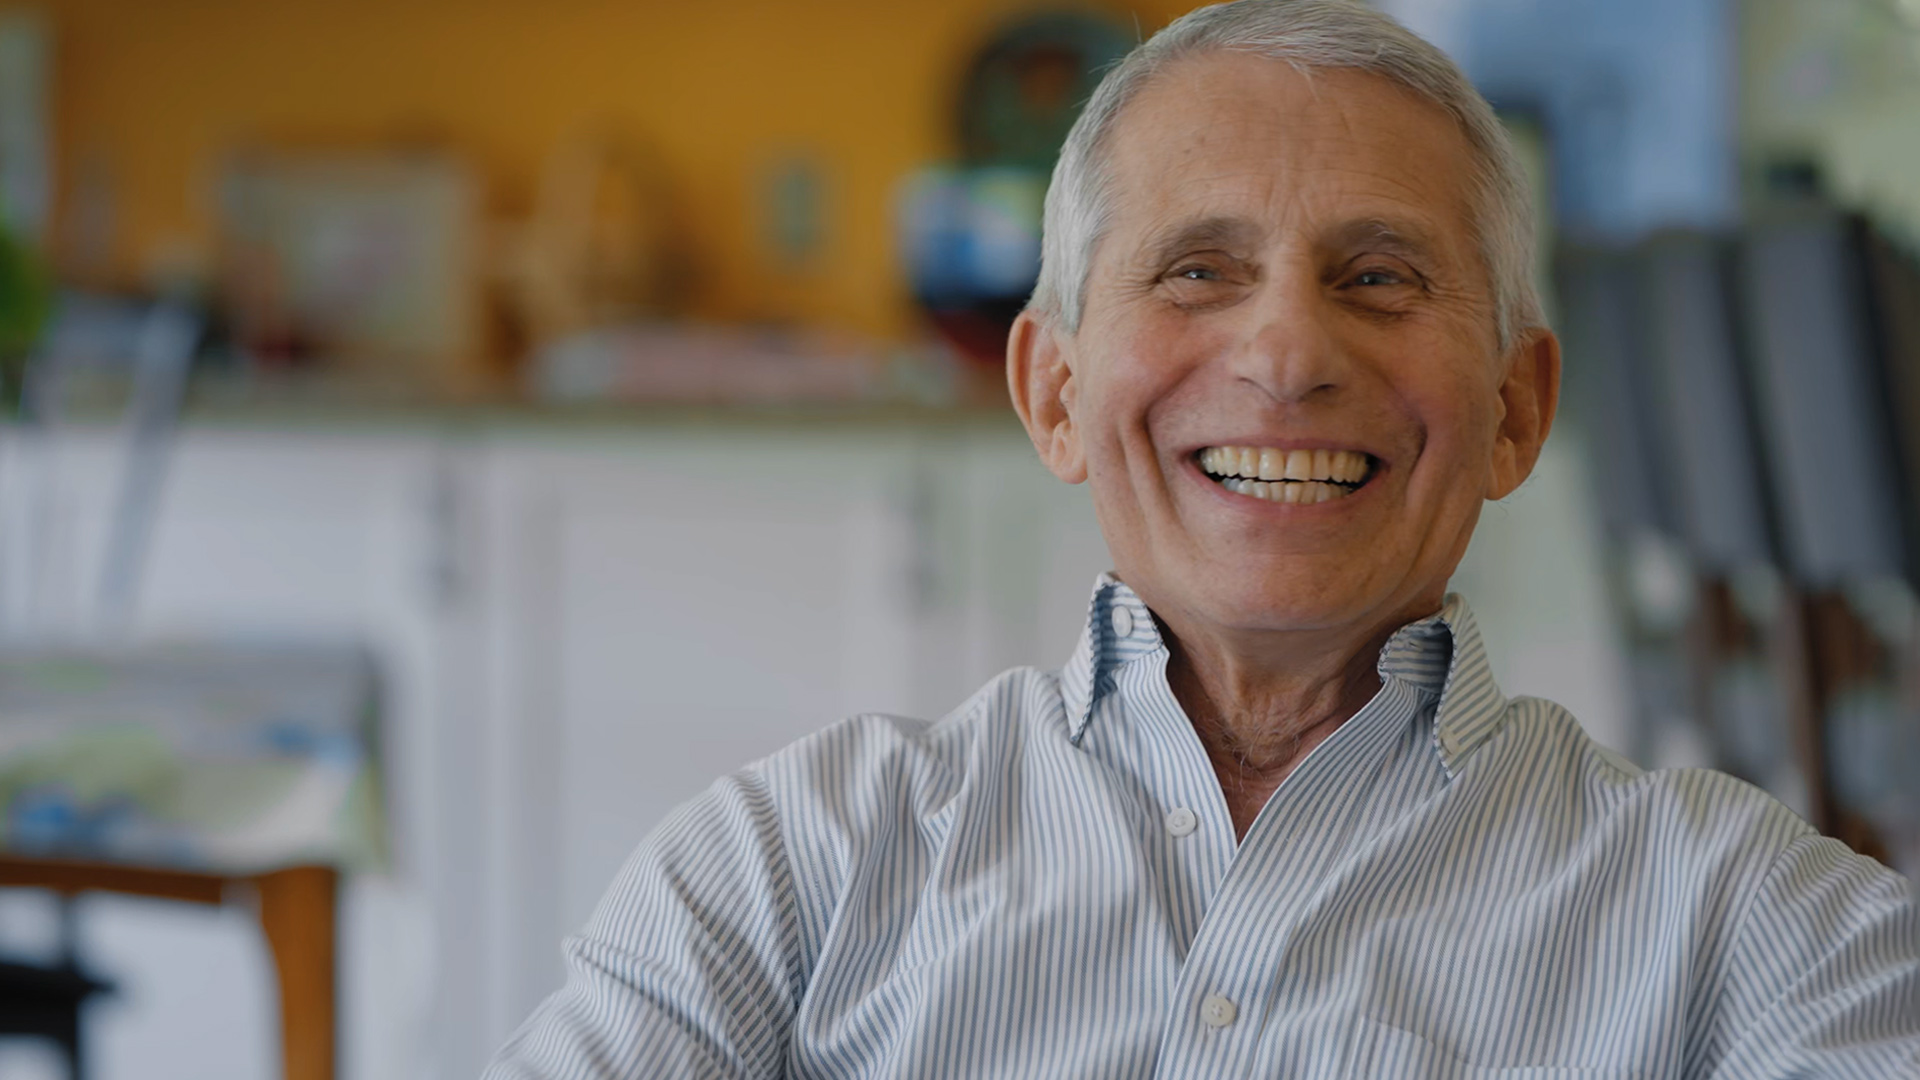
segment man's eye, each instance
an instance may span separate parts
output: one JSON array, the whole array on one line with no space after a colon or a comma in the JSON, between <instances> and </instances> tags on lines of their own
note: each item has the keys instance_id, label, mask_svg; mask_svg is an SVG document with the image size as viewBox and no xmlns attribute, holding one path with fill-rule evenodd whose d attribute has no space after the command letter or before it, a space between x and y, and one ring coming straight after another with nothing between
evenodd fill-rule
<instances>
[{"instance_id":1,"label":"man's eye","mask_svg":"<svg viewBox=\"0 0 1920 1080\"><path fill-rule=\"evenodd\" d=\"M1220 280L1220 274L1211 268L1199 266L1182 267L1174 271L1172 276L1185 280L1196 281L1207 281Z\"/></svg>"},{"instance_id":2,"label":"man's eye","mask_svg":"<svg viewBox=\"0 0 1920 1080\"><path fill-rule=\"evenodd\" d=\"M1405 283L1400 276L1389 271L1381 270L1362 271L1354 280L1355 284L1363 286L1382 286L1395 285Z\"/></svg>"}]
</instances>

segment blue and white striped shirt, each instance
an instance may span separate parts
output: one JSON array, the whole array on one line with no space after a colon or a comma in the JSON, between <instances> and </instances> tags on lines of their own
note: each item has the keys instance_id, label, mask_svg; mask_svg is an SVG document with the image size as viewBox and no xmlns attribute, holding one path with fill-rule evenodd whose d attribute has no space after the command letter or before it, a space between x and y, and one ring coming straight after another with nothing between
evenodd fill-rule
<instances>
[{"instance_id":1,"label":"blue and white striped shirt","mask_svg":"<svg viewBox=\"0 0 1920 1080\"><path fill-rule=\"evenodd\" d=\"M1501 695L1471 616L1461 600L1395 634L1380 656L1378 696L1297 765L1238 843L1214 770L1164 678L1168 652L1148 611L1127 586L1103 577L1079 649L1063 671L1011 670L938 724L867 715L840 723L730 777L674 813L638 849L583 933L566 943L571 976L501 1051L489 1078L736 1077L1444 1078L1657 1078L1920 1077L1920 918L1903 879L1813 830L1759 790L1714 771L1643 771L1592 742L1559 706Z\"/></svg>"}]
</instances>

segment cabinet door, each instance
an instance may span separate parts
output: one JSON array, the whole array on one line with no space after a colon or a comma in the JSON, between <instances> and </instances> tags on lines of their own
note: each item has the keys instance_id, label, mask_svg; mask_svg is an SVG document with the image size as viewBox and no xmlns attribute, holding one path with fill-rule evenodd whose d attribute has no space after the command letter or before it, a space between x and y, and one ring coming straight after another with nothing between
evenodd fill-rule
<instances>
[{"instance_id":1,"label":"cabinet door","mask_svg":"<svg viewBox=\"0 0 1920 1080\"><path fill-rule=\"evenodd\" d=\"M139 632L159 637L260 635L352 641L370 649L380 667L382 788L390 847L386 870L343 878L339 941L339 1058L343 1074L373 1078L418 1075L440 1051L436 992L462 983L457 916L468 903L476 867L463 861L457 835L475 800L443 750L461 737L440 696L446 681L439 645L447 615L436 589L435 569L450 538L434 511L448 466L442 443L430 433L238 431L198 430L185 435L170 461L154 524L137 614ZM278 1068L272 985L240 991L263 1003L262 1030ZM195 1015L222 1016L198 1001Z\"/></svg>"},{"instance_id":2,"label":"cabinet door","mask_svg":"<svg viewBox=\"0 0 1920 1080\"><path fill-rule=\"evenodd\" d=\"M489 620L496 801L492 807L501 911L497 1018L503 1034L561 979L559 938L581 925L639 839L668 811L724 774L851 713L912 710L917 597L911 436L898 429L827 433L734 425L723 431L690 427L574 442L495 440L488 454L489 586L497 591Z\"/></svg>"},{"instance_id":3,"label":"cabinet door","mask_svg":"<svg viewBox=\"0 0 1920 1080\"><path fill-rule=\"evenodd\" d=\"M1098 575L1110 568L1109 555L1096 518L1087 486L1066 484L1044 469L1023 433L1012 427L1008 431L984 430L975 434L965 479L969 534L962 571L967 579L968 659L973 685L1009 667L1025 665L1056 669L1067 661L1084 626L1091 592Z\"/></svg>"}]
</instances>

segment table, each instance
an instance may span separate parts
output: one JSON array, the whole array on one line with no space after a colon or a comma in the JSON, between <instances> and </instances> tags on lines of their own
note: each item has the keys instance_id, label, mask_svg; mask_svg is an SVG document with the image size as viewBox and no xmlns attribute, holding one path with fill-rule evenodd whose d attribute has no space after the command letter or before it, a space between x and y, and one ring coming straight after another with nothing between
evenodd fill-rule
<instances>
[{"instance_id":1,"label":"table","mask_svg":"<svg viewBox=\"0 0 1920 1080\"><path fill-rule=\"evenodd\" d=\"M232 875L86 861L36 858L0 853L0 887L36 887L70 897L84 892L102 891L216 906L235 902L253 904L274 962L280 998L281 1029L285 1080L333 1080L335 1074L336 1026L336 904L339 874L331 867L320 865L294 866L251 875Z\"/></svg>"},{"instance_id":2,"label":"table","mask_svg":"<svg viewBox=\"0 0 1920 1080\"><path fill-rule=\"evenodd\" d=\"M385 852L377 753L377 671L371 655L353 643L202 642L13 645L0 653L0 886L39 887L66 896L99 890L206 905L247 904L254 909L277 971L285 1080L333 1080L335 1064L337 896L341 872L380 868Z\"/></svg>"}]
</instances>

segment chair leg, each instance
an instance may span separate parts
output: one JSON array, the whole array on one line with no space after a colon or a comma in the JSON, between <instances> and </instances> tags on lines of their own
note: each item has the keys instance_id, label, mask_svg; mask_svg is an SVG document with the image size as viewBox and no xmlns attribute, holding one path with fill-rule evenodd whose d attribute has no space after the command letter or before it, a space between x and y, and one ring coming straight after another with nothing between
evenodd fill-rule
<instances>
[{"instance_id":1,"label":"chair leg","mask_svg":"<svg viewBox=\"0 0 1920 1080\"><path fill-rule=\"evenodd\" d=\"M76 1006L73 1012L65 1019L55 1040L59 1043L67 1060L70 1080L87 1080L87 1073L80 1017L80 1006Z\"/></svg>"}]
</instances>

